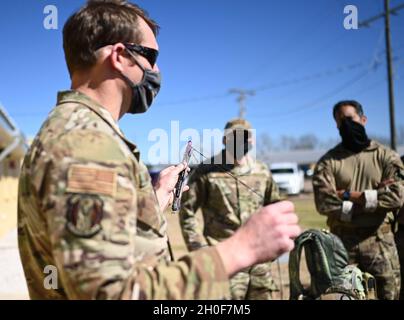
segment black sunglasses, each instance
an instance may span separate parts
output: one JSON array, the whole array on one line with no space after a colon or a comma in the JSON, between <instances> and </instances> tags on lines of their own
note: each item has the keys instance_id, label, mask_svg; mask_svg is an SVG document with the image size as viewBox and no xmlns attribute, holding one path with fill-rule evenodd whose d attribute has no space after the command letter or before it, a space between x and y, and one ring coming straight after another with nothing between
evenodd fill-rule
<instances>
[{"instance_id":1,"label":"black sunglasses","mask_svg":"<svg viewBox=\"0 0 404 320\"><path fill-rule=\"evenodd\" d=\"M124 43L125 46L128 50L133 51L142 56L149 62L152 68L153 68L156 63L159 52L158 50L152 48L146 47L140 45L129 43Z\"/></svg>"}]
</instances>

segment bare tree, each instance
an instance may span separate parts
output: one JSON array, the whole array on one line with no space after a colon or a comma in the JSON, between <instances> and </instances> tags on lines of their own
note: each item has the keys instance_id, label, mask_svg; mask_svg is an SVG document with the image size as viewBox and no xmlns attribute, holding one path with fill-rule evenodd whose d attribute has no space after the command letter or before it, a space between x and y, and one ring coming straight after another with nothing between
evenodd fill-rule
<instances>
[{"instance_id":1,"label":"bare tree","mask_svg":"<svg viewBox=\"0 0 404 320\"><path fill-rule=\"evenodd\" d=\"M401 124L398 129L397 134L397 141L399 145L404 145L404 125Z\"/></svg>"},{"instance_id":2,"label":"bare tree","mask_svg":"<svg viewBox=\"0 0 404 320\"><path fill-rule=\"evenodd\" d=\"M294 150L313 150L317 148L319 144L319 139L313 134L305 134L298 139L297 142L293 147Z\"/></svg>"},{"instance_id":3,"label":"bare tree","mask_svg":"<svg viewBox=\"0 0 404 320\"><path fill-rule=\"evenodd\" d=\"M282 137L281 135L279 149L282 150L291 150L295 148L296 144L296 140L294 137L290 136L283 135Z\"/></svg>"},{"instance_id":4,"label":"bare tree","mask_svg":"<svg viewBox=\"0 0 404 320\"><path fill-rule=\"evenodd\" d=\"M297 137L287 135L283 135L275 141L270 137L268 133L263 133L257 140L257 158L263 161L269 161L271 151L272 152L280 151L301 150L330 149L337 145L342 140L339 138L331 138L324 140L319 139L317 135L310 133ZM369 134L369 137L385 145L390 145L390 140L385 136L381 135ZM401 124L398 128L397 133L397 141L398 145L404 145L404 125Z\"/></svg>"},{"instance_id":5,"label":"bare tree","mask_svg":"<svg viewBox=\"0 0 404 320\"><path fill-rule=\"evenodd\" d=\"M274 146L271 138L268 133L262 133L257 141L257 158L262 161L265 162L269 162L270 154L273 149Z\"/></svg>"}]
</instances>

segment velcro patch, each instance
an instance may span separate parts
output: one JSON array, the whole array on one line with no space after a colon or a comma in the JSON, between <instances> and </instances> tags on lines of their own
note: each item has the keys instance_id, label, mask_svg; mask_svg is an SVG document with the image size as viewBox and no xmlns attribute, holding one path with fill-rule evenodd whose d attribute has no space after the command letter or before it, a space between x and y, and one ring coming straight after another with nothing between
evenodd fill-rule
<instances>
[{"instance_id":1,"label":"velcro patch","mask_svg":"<svg viewBox=\"0 0 404 320\"><path fill-rule=\"evenodd\" d=\"M85 165L73 165L69 168L68 175L67 188L67 192L79 193L100 194L114 197L116 193L117 181L117 174L114 169L90 167Z\"/></svg>"},{"instance_id":2,"label":"velcro patch","mask_svg":"<svg viewBox=\"0 0 404 320\"><path fill-rule=\"evenodd\" d=\"M79 237L92 237L98 233L102 229L101 225L101 221L103 217L103 209L104 205L102 200L99 196L93 195L80 195L76 194L69 197L67 209L67 222L66 227L71 233Z\"/></svg>"}]
</instances>

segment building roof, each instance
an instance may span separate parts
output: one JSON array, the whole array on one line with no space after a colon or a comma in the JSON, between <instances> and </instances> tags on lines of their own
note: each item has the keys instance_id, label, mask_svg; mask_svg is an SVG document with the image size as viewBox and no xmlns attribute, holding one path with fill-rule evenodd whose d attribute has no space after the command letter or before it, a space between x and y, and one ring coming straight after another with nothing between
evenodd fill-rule
<instances>
[{"instance_id":1,"label":"building roof","mask_svg":"<svg viewBox=\"0 0 404 320\"><path fill-rule=\"evenodd\" d=\"M278 152L274 151L269 154L269 163L292 162L296 162L300 165L306 165L316 163L329 149L319 149L317 150L304 150L284 151ZM400 156L404 155L404 146L398 146L397 151Z\"/></svg>"}]
</instances>

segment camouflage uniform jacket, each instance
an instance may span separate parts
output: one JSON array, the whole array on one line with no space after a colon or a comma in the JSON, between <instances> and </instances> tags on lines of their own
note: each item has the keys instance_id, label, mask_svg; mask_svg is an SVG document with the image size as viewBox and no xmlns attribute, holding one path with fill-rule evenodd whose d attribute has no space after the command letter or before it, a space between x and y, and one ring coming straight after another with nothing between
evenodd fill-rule
<instances>
[{"instance_id":1,"label":"camouflage uniform jacket","mask_svg":"<svg viewBox=\"0 0 404 320\"><path fill-rule=\"evenodd\" d=\"M404 202L403 204L397 215L397 220L400 225L404 226ZM404 196L404 175L402 178L403 180L401 186L403 194L403 198Z\"/></svg>"},{"instance_id":2,"label":"camouflage uniform jacket","mask_svg":"<svg viewBox=\"0 0 404 320\"><path fill-rule=\"evenodd\" d=\"M262 162L250 160L245 166L224 165L220 167L214 163L222 163L223 153L210 160L209 164L201 164L191 173L188 183L190 190L183 195L180 222L184 238L188 248L191 251L207 245L214 245L230 236L258 209L270 203L280 200L278 188L266 166ZM235 176L241 181L263 196L261 198L223 171L227 171ZM196 215L198 209L202 209L204 227L202 232L199 226Z\"/></svg>"},{"instance_id":3,"label":"camouflage uniform jacket","mask_svg":"<svg viewBox=\"0 0 404 320\"><path fill-rule=\"evenodd\" d=\"M325 154L316 165L313 181L316 207L319 213L328 216L327 224L332 228L337 227L345 227L349 228L358 227L374 227L393 219L392 211L400 207L403 201L403 191L400 185L404 169L399 157L396 153L375 141L371 141L370 146L361 152L353 153L345 148L340 144ZM359 206L349 201L343 201L337 195L337 190L345 190L365 192L366 203L364 207ZM389 179L395 179L393 183L385 187L379 187L380 183Z\"/></svg>"},{"instance_id":4,"label":"camouflage uniform jacket","mask_svg":"<svg viewBox=\"0 0 404 320\"><path fill-rule=\"evenodd\" d=\"M18 225L20 254L31 298L36 299L205 299L220 298L229 294L228 278L216 249L202 250L187 256L177 262L169 262L167 256L166 219L161 211L146 168L140 160L137 147L125 138L109 112L88 97L76 91L60 92L57 105L41 128L24 160L19 185L18 208ZM56 266L58 278L58 289L44 289L45 266Z\"/></svg>"}]
</instances>

